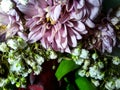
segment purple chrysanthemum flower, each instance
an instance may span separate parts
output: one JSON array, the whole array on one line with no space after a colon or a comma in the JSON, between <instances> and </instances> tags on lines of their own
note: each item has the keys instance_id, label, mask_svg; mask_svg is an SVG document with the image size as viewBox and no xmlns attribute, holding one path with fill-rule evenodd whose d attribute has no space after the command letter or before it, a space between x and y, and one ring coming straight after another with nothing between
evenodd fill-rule
<instances>
[{"instance_id":1,"label":"purple chrysanthemum flower","mask_svg":"<svg viewBox=\"0 0 120 90\"><path fill-rule=\"evenodd\" d=\"M82 35L87 34L86 25L92 28L93 26L94 28L94 24L92 21L96 16L98 12L102 2L102 0L29 0L29 1L26 6L16 2L17 4L18 9L23 13L25 14L26 24L26 25L29 29L30 33L28 35L28 41L32 43L37 41L41 41L41 44L46 48L52 48L57 51L64 52L70 52L70 47L76 47L77 45L77 40L81 40L82 39ZM13 0L15 1L17 0Z\"/></svg>"},{"instance_id":2,"label":"purple chrysanthemum flower","mask_svg":"<svg viewBox=\"0 0 120 90\"><path fill-rule=\"evenodd\" d=\"M17 34L22 31L23 31L23 28L22 21L21 21L19 16L15 9L11 9L10 11L6 13L2 11L0 13L0 22L1 26L4 26L4 31L6 34L6 39L7 37L11 37L16 34Z\"/></svg>"},{"instance_id":3,"label":"purple chrysanthemum flower","mask_svg":"<svg viewBox=\"0 0 120 90\"><path fill-rule=\"evenodd\" d=\"M116 45L116 36L114 30L110 24L106 24L104 25L100 25L98 26L98 30L96 34L96 40L97 40L96 44L97 46L96 47L101 51L104 53L106 51L110 53L112 52L112 48Z\"/></svg>"}]
</instances>

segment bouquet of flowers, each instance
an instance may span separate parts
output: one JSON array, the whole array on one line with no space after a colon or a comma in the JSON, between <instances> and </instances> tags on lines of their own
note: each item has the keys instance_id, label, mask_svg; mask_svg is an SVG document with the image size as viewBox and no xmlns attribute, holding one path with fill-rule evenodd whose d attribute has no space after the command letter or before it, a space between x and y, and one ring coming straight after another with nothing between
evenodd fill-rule
<instances>
[{"instance_id":1,"label":"bouquet of flowers","mask_svg":"<svg viewBox=\"0 0 120 90\"><path fill-rule=\"evenodd\" d=\"M0 0L0 90L62 90L119 90L120 88L120 35L120 1L115 7L105 11L104 4L106 0Z\"/></svg>"}]
</instances>

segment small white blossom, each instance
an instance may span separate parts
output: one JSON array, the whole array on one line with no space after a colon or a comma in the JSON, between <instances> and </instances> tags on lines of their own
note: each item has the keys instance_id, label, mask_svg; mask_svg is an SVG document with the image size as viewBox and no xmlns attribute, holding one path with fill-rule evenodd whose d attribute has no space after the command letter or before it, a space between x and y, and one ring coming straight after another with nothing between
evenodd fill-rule
<instances>
[{"instance_id":1,"label":"small white blossom","mask_svg":"<svg viewBox=\"0 0 120 90\"><path fill-rule=\"evenodd\" d=\"M106 89L110 90L114 90L115 88L115 84L112 80L108 82L106 82L105 87Z\"/></svg>"},{"instance_id":2,"label":"small white blossom","mask_svg":"<svg viewBox=\"0 0 120 90\"><path fill-rule=\"evenodd\" d=\"M113 64L115 65L119 65L120 63L120 58L118 57L114 57L112 60Z\"/></svg>"},{"instance_id":3,"label":"small white blossom","mask_svg":"<svg viewBox=\"0 0 120 90\"><path fill-rule=\"evenodd\" d=\"M1 6L2 11L7 12L11 9L12 9L14 5L11 1L12 0L2 0L1 3L0 8Z\"/></svg>"},{"instance_id":4,"label":"small white blossom","mask_svg":"<svg viewBox=\"0 0 120 90\"><path fill-rule=\"evenodd\" d=\"M10 65L10 71L14 72L18 72L19 73L20 71L21 73L24 68L21 61L19 60L15 60L13 64Z\"/></svg>"},{"instance_id":5,"label":"small white blossom","mask_svg":"<svg viewBox=\"0 0 120 90\"><path fill-rule=\"evenodd\" d=\"M117 89L120 89L120 79L118 79L115 81L115 85Z\"/></svg>"},{"instance_id":6,"label":"small white blossom","mask_svg":"<svg viewBox=\"0 0 120 90\"><path fill-rule=\"evenodd\" d=\"M71 53L72 55L79 56L80 54L80 48L74 48Z\"/></svg>"},{"instance_id":7,"label":"small white blossom","mask_svg":"<svg viewBox=\"0 0 120 90\"><path fill-rule=\"evenodd\" d=\"M8 50L8 48L5 42L4 42L0 44L0 51L5 52L9 51Z\"/></svg>"},{"instance_id":8,"label":"small white blossom","mask_svg":"<svg viewBox=\"0 0 120 90\"><path fill-rule=\"evenodd\" d=\"M82 65L82 64L84 61L85 60L80 58L76 60L74 60L77 65Z\"/></svg>"},{"instance_id":9,"label":"small white blossom","mask_svg":"<svg viewBox=\"0 0 120 90\"><path fill-rule=\"evenodd\" d=\"M49 59L56 59L57 58L57 54L52 50L48 50L49 54Z\"/></svg>"},{"instance_id":10,"label":"small white blossom","mask_svg":"<svg viewBox=\"0 0 120 90\"><path fill-rule=\"evenodd\" d=\"M90 65L90 61L89 60L85 60L84 62L83 69L86 69L84 70L88 69L88 65Z\"/></svg>"},{"instance_id":11,"label":"small white blossom","mask_svg":"<svg viewBox=\"0 0 120 90\"><path fill-rule=\"evenodd\" d=\"M80 70L78 71L78 75L80 75L82 77L84 77L86 73L86 71L84 70Z\"/></svg>"},{"instance_id":12,"label":"small white blossom","mask_svg":"<svg viewBox=\"0 0 120 90\"><path fill-rule=\"evenodd\" d=\"M80 58L87 59L89 58L89 51L88 51L84 49L82 49L80 54Z\"/></svg>"},{"instance_id":13,"label":"small white blossom","mask_svg":"<svg viewBox=\"0 0 120 90\"><path fill-rule=\"evenodd\" d=\"M95 54L92 54L92 57L95 61L98 57L97 53L93 53Z\"/></svg>"},{"instance_id":14,"label":"small white blossom","mask_svg":"<svg viewBox=\"0 0 120 90\"><path fill-rule=\"evenodd\" d=\"M6 85L7 84L6 79L2 78L0 78L0 87L2 87Z\"/></svg>"},{"instance_id":15,"label":"small white blossom","mask_svg":"<svg viewBox=\"0 0 120 90\"><path fill-rule=\"evenodd\" d=\"M116 17L115 17L111 19L111 23L114 25L116 25L119 21L120 20Z\"/></svg>"},{"instance_id":16,"label":"small white blossom","mask_svg":"<svg viewBox=\"0 0 120 90\"><path fill-rule=\"evenodd\" d=\"M44 58L41 56L37 54L35 55L35 59L37 63L38 64L40 65L44 62Z\"/></svg>"},{"instance_id":17,"label":"small white blossom","mask_svg":"<svg viewBox=\"0 0 120 90\"><path fill-rule=\"evenodd\" d=\"M105 67L104 66L103 62L100 61L97 63L99 68L101 69Z\"/></svg>"},{"instance_id":18,"label":"small white blossom","mask_svg":"<svg viewBox=\"0 0 120 90\"><path fill-rule=\"evenodd\" d=\"M97 74L97 79L102 80L104 77L104 73L101 73Z\"/></svg>"},{"instance_id":19,"label":"small white blossom","mask_svg":"<svg viewBox=\"0 0 120 90\"><path fill-rule=\"evenodd\" d=\"M15 50L18 49L18 44L16 40L10 39L7 41L7 45L11 48Z\"/></svg>"},{"instance_id":20,"label":"small white blossom","mask_svg":"<svg viewBox=\"0 0 120 90\"><path fill-rule=\"evenodd\" d=\"M89 69L90 77L101 80L104 76L104 73L101 73L98 67L94 65L95 66L90 67Z\"/></svg>"},{"instance_id":21,"label":"small white blossom","mask_svg":"<svg viewBox=\"0 0 120 90\"><path fill-rule=\"evenodd\" d=\"M35 69L34 68L34 73L35 75L39 75L42 70L42 67L38 65L37 65Z\"/></svg>"},{"instance_id":22,"label":"small white blossom","mask_svg":"<svg viewBox=\"0 0 120 90\"><path fill-rule=\"evenodd\" d=\"M100 85L99 81L94 79L91 79L92 83L97 87Z\"/></svg>"},{"instance_id":23,"label":"small white blossom","mask_svg":"<svg viewBox=\"0 0 120 90\"><path fill-rule=\"evenodd\" d=\"M28 0L19 0L19 1L22 5L26 5L28 2Z\"/></svg>"}]
</instances>

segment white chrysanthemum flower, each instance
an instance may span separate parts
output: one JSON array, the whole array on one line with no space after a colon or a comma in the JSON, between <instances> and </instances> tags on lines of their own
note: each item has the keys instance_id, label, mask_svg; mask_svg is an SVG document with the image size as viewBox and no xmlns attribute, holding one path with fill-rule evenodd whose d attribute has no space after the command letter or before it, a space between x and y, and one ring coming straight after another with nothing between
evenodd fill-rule
<instances>
[{"instance_id":1,"label":"white chrysanthemum flower","mask_svg":"<svg viewBox=\"0 0 120 90\"><path fill-rule=\"evenodd\" d=\"M80 58L76 60L73 61L78 65L81 65L84 61L85 60Z\"/></svg>"},{"instance_id":2,"label":"white chrysanthemum flower","mask_svg":"<svg viewBox=\"0 0 120 90\"><path fill-rule=\"evenodd\" d=\"M110 82L106 82L105 87L106 89L110 90L114 90L115 88L115 83L112 81L108 81Z\"/></svg>"},{"instance_id":3,"label":"white chrysanthemum flower","mask_svg":"<svg viewBox=\"0 0 120 90\"><path fill-rule=\"evenodd\" d=\"M8 46L7 48L6 42L5 44L4 42L0 44L0 51L5 52L9 51L8 50Z\"/></svg>"},{"instance_id":4,"label":"white chrysanthemum flower","mask_svg":"<svg viewBox=\"0 0 120 90\"><path fill-rule=\"evenodd\" d=\"M115 81L115 85L117 89L120 89L120 79L118 79Z\"/></svg>"},{"instance_id":5,"label":"white chrysanthemum flower","mask_svg":"<svg viewBox=\"0 0 120 90\"><path fill-rule=\"evenodd\" d=\"M19 0L19 1L22 5L26 5L28 2L28 0Z\"/></svg>"},{"instance_id":6,"label":"white chrysanthemum flower","mask_svg":"<svg viewBox=\"0 0 120 90\"><path fill-rule=\"evenodd\" d=\"M100 83L98 80L92 79L91 78L92 83L97 87L101 84Z\"/></svg>"},{"instance_id":7,"label":"white chrysanthemum flower","mask_svg":"<svg viewBox=\"0 0 120 90\"><path fill-rule=\"evenodd\" d=\"M7 45L11 48L15 50L18 49L18 42L16 40L10 39L7 41Z\"/></svg>"},{"instance_id":8,"label":"white chrysanthemum flower","mask_svg":"<svg viewBox=\"0 0 120 90\"><path fill-rule=\"evenodd\" d=\"M90 65L90 61L89 60L85 60L84 62L83 69L86 69L84 70L88 69L88 65Z\"/></svg>"},{"instance_id":9,"label":"white chrysanthemum flower","mask_svg":"<svg viewBox=\"0 0 120 90\"><path fill-rule=\"evenodd\" d=\"M79 70L78 72L78 76L79 74L82 78L83 77L86 75L86 71L84 70Z\"/></svg>"},{"instance_id":10,"label":"white chrysanthemum flower","mask_svg":"<svg viewBox=\"0 0 120 90\"><path fill-rule=\"evenodd\" d=\"M87 59L89 58L89 51L84 49L82 49L80 54L80 58Z\"/></svg>"},{"instance_id":11,"label":"white chrysanthemum flower","mask_svg":"<svg viewBox=\"0 0 120 90\"><path fill-rule=\"evenodd\" d=\"M44 58L41 56L37 54L35 55L35 59L37 63L37 64L42 65L43 61L44 63Z\"/></svg>"},{"instance_id":12,"label":"white chrysanthemum flower","mask_svg":"<svg viewBox=\"0 0 120 90\"><path fill-rule=\"evenodd\" d=\"M80 54L80 48L74 48L71 53L72 55L79 56Z\"/></svg>"},{"instance_id":13,"label":"white chrysanthemum flower","mask_svg":"<svg viewBox=\"0 0 120 90\"><path fill-rule=\"evenodd\" d=\"M0 8L1 6L2 11L7 12L11 9L12 9L14 5L11 1L12 0L2 0L1 3Z\"/></svg>"}]
</instances>

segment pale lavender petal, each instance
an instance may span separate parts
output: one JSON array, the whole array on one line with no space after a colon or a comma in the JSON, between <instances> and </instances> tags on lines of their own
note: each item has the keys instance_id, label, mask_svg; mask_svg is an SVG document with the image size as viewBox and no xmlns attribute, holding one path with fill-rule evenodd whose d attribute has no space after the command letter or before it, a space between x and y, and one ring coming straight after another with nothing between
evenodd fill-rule
<instances>
[{"instance_id":1,"label":"pale lavender petal","mask_svg":"<svg viewBox=\"0 0 120 90\"><path fill-rule=\"evenodd\" d=\"M54 7L51 9L50 17L55 21L57 21L60 16L61 10L61 5L58 5Z\"/></svg>"}]
</instances>

